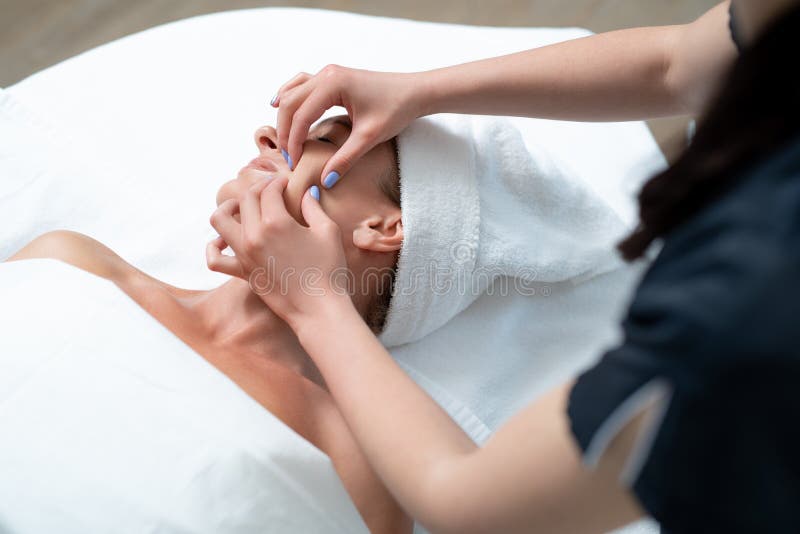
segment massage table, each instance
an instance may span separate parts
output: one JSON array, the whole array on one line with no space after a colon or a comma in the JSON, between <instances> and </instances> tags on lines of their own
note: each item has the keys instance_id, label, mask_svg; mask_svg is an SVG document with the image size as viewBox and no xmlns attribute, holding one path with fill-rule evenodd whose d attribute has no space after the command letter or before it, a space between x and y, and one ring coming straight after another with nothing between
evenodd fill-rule
<instances>
[{"instance_id":1,"label":"massage table","mask_svg":"<svg viewBox=\"0 0 800 534\"><path fill-rule=\"evenodd\" d=\"M266 104L281 84L300 71L314 73L329 63L386 71L414 71L503 54L589 34L581 29L467 27L310 9L266 8L201 16L150 29L90 50L0 91L0 261L43 232L63 227L93 236L149 275L185 288L212 288L226 278L205 268L204 245L215 236L208 223L217 188L255 155L252 133L259 125L275 123L276 111ZM106 281L52 260L0 264L0 325L0 532L363 532L365 527L326 456L272 416ZM391 349L400 363L480 445L517 409L593 362L619 335L615 327L636 276L611 274L585 313L572 288L557 288L549 305L575 327L553 333L530 331L517 340L508 328L498 336L500 347L464 346L462 332L488 325L496 329L522 319L506 314L507 304L496 296L420 342ZM635 221L634 195L644 179L666 163L646 126L641 122L590 124L513 118L529 146L547 149L560 163L587 181L629 224ZM591 331L584 341L564 344L577 329ZM629 526L627 532L653 532L652 522Z\"/></svg>"}]
</instances>

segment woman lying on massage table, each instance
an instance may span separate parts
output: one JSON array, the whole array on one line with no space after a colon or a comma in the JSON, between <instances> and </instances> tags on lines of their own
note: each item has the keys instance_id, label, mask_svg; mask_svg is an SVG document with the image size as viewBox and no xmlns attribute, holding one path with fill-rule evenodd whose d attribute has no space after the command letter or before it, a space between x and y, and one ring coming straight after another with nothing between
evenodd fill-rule
<instances>
[{"instance_id":1,"label":"woman lying on massage table","mask_svg":"<svg viewBox=\"0 0 800 534\"><path fill-rule=\"evenodd\" d=\"M249 395L328 456L371 532L411 532L412 523L372 471L327 391L324 381L287 324L275 315L253 291L247 281L235 277L213 290L190 290L173 287L138 270L102 244L85 235L67 231L55 231L41 235L11 257L9 261L37 258L56 258L111 281L174 334L240 386ZM391 296L392 276L403 237L395 139L377 146L348 174L351 184L324 196L325 209L343 230L343 242L348 268L353 274L353 303L376 332L382 328ZM295 218L303 224L299 201L320 174L322 166L351 133L349 119L334 117L318 124L307 137L304 160L294 170L284 198ZM288 173L288 167L277 148L276 130L263 126L254 133L259 156L238 172L237 178L224 184L217 193L217 204L236 218L234 199L251 187L263 187L267 173ZM227 259L213 254L214 246L209 246L209 264Z\"/></svg>"},{"instance_id":2,"label":"woman lying on massage table","mask_svg":"<svg viewBox=\"0 0 800 534\"><path fill-rule=\"evenodd\" d=\"M404 374L343 297L322 286L316 296L295 287L261 296L285 319L320 370L362 448L393 494L417 521L436 532L605 532L650 512L668 532L800 532L800 476L798 419L800 415L800 338L797 327L800 308L800 76L783 59L787 50L798 50L800 0L735 0L723 2L689 25L624 30L422 73L373 73L331 65L312 77L302 73L282 87L276 99L281 146L300 163L305 127L331 105L345 105L356 124L349 143L322 169L321 184L330 188L370 144L398 133L414 118L435 113L476 113L581 120L626 120L670 114L703 114L695 139L673 166L652 178L640 191L640 225L619 247L628 260L660 250L632 299L620 343L574 382L563 383L513 417L479 448ZM243 198L241 224L229 219L216 226L248 274L267 253L278 260L276 267L318 265L326 272L343 261L323 208L308 195L301 206L311 228L299 227L287 215L280 195L287 181L279 177L266 187L260 201ZM404 170L404 195L411 175ZM241 235L261 237L257 244Z\"/></svg>"}]
</instances>

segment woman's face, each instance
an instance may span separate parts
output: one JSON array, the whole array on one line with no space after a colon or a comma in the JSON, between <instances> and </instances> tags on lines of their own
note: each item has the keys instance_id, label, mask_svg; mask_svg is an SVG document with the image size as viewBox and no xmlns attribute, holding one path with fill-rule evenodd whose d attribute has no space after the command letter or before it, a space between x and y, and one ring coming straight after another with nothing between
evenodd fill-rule
<instances>
[{"instance_id":1,"label":"woman's face","mask_svg":"<svg viewBox=\"0 0 800 534\"><path fill-rule=\"evenodd\" d=\"M277 132L272 126L264 126L255 131L254 136L259 155L240 170L236 179L224 184L217 193L217 205L225 200L236 197L248 187L267 176L286 175L290 180L284 197L287 209L294 218L304 224L300 208L300 203L303 195L311 185L319 185L322 168L329 158L349 137L351 128L349 119L345 115L327 119L312 127L304 146L303 154L292 172L277 147ZM377 186L377 178L394 164L390 145L382 143L364 156L352 169L336 188L328 190L322 188L320 201L327 214L341 226L347 222L348 216L363 203L388 201Z\"/></svg>"},{"instance_id":2,"label":"woman's face","mask_svg":"<svg viewBox=\"0 0 800 534\"><path fill-rule=\"evenodd\" d=\"M396 167L394 149L390 143L386 142L378 145L360 159L333 189L320 188L320 202L326 214L340 226L349 269L357 276L367 268L394 268L398 251L401 247L403 234L399 207L389 199L379 185L379 180ZM240 170L236 178L222 185L217 194L217 206L229 198L237 198L250 186L269 175L287 176L289 181L284 197L287 210L300 224L305 224L301 211L301 199L311 185L319 185L324 164L350 136L351 128L348 116L337 116L325 120L312 127L304 144L302 156L292 172L277 146L277 131L268 125L257 129L254 135L258 156Z\"/></svg>"}]
</instances>

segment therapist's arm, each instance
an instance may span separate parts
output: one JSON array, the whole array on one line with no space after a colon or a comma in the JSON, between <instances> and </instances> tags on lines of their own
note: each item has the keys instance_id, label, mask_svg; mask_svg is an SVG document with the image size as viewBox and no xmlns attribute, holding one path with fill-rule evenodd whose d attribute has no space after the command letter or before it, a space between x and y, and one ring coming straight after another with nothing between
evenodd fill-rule
<instances>
[{"instance_id":1,"label":"therapist's arm","mask_svg":"<svg viewBox=\"0 0 800 534\"><path fill-rule=\"evenodd\" d=\"M584 469L567 421L566 404L569 385L565 385L513 418L483 447L478 449L446 413L400 369L357 312L348 293L336 290L334 274L346 267L341 230L309 193L304 194L301 207L306 226L299 224L286 210L283 194L289 182L284 176L252 185L238 200L240 221L236 220L232 201L225 202L212 214L211 223L222 238L209 244L208 259L210 269L247 279L257 275L271 291L259 291L260 298L290 326L323 375L334 400L370 464L406 512L435 532L568 532L595 531L624 524L642 514L631 496L616 481L631 445L624 431L607 449L597 469ZM321 275L313 280L283 273L302 273L309 269ZM226 243L235 251L235 258L220 253Z\"/></svg>"},{"instance_id":2,"label":"therapist's arm","mask_svg":"<svg viewBox=\"0 0 800 534\"><path fill-rule=\"evenodd\" d=\"M353 133L322 169L323 185L331 185L324 180L332 170L343 176L360 157L376 145L393 137L418 117L443 112L473 114L502 115L585 121L613 121L645 119L660 116L699 113L736 56L729 29L728 3L726 0L690 24L629 29L605 33L511 54L423 72L409 73L379 72L329 65L314 75L300 73L280 88L273 104L278 107L277 128L279 145L286 149L294 162L299 162L310 126L329 108L338 105L346 108L353 122Z\"/></svg>"},{"instance_id":3,"label":"therapist's arm","mask_svg":"<svg viewBox=\"0 0 800 534\"><path fill-rule=\"evenodd\" d=\"M694 114L699 112L720 78L736 56L728 25L728 1L712 9L695 21L685 25L636 28L610 32L486 60L482 60L426 72L422 78L429 95L425 100L425 114L443 112L518 116L587 121L630 120L680 114Z\"/></svg>"},{"instance_id":4,"label":"therapist's arm","mask_svg":"<svg viewBox=\"0 0 800 534\"><path fill-rule=\"evenodd\" d=\"M631 494L616 482L635 437L637 421L631 424L611 445L597 468L592 471L582 466L580 452L573 439L566 413L569 385L561 386L517 415L479 449L450 417L400 369L362 320L348 299L328 299L315 314L299 318L295 326L300 340L324 376L330 390L371 464L406 511L433 532L469 533L474 532L595 532L612 530L643 515Z\"/></svg>"}]
</instances>

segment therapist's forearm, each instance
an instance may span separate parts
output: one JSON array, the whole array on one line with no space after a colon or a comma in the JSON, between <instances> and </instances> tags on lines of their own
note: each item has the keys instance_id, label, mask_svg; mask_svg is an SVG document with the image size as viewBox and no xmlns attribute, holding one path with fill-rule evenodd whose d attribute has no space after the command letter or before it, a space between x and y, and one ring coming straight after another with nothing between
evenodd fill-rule
<instances>
[{"instance_id":1,"label":"therapist's forearm","mask_svg":"<svg viewBox=\"0 0 800 534\"><path fill-rule=\"evenodd\" d=\"M616 31L489 59L428 71L420 75L426 89L425 114L442 113L458 113L531 117L582 121L635 120L690 112L676 88L670 84L668 75L671 53L680 34L680 26L667 26Z\"/></svg>"},{"instance_id":2,"label":"therapist's forearm","mask_svg":"<svg viewBox=\"0 0 800 534\"><path fill-rule=\"evenodd\" d=\"M339 408L374 469L409 514L424 523L430 503L426 496L431 483L435 483L438 471L446 467L446 463L476 450L476 445L428 395L403 372L376 338L349 302L326 303L326 311L300 325L293 325L303 346L318 366Z\"/></svg>"}]
</instances>

